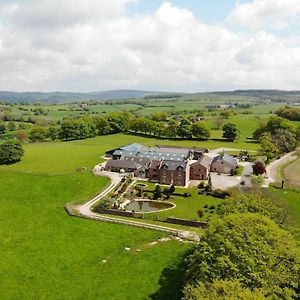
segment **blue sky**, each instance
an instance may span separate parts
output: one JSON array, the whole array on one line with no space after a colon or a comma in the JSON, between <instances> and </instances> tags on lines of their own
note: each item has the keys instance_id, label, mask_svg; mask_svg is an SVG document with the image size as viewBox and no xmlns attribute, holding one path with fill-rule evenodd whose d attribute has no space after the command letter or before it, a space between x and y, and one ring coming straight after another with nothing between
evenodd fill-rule
<instances>
[{"instance_id":1,"label":"blue sky","mask_svg":"<svg viewBox=\"0 0 300 300\"><path fill-rule=\"evenodd\" d=\"M236 3L236 0L190 0L186 1L182 0L171 0L167 1L177 6L188 9L193 12L196 17L200 19L200 20L209 24L213 24L218 23L224 21L227 16L234 7ZM152 13L156 11L163 1L164 0L141 0L136 3L130 4L128 9L130 13ZM238 1L241 3L247 1Z\"/></svg>"}]
</instances>

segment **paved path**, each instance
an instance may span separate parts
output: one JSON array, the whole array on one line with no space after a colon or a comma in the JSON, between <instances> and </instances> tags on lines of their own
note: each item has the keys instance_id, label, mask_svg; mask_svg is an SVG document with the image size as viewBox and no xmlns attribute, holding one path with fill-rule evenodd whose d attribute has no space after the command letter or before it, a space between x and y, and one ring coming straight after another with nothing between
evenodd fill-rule
<instances>
[{"instance_id":1,"label":"paved path","mask_svg":"<svg viewBox=\"0 0 300 300\"><path fill-rule=\"evenodd\" d=\"M266 169L267 177L269 177L265 179L264 187L268 187L270 183L273 183L281 179L279 178L278 177L278 173L280 166L281 166L296 159L297 156L293 155L296 153L296 150L285 155L279 159L272 162L268 165L267 165Z\"/></svg>"},{"instance_id":2,"label":"paved path","mask_svg":"<svg viewBox=\"0 0 300 300\"><path fill-rule=\"evenodd\" d=\"M105 222L119 224L129 225L142 228L150 229L167 233L172 235L177 236L183 239L199 242L200 238L197 234L191 231L187 231L163 226L140 222L122 219L114 217L110 217L95 213L91 211L92 206L114 189L118 183L120 183L122 177L120 174L112 172L102 171L102 167L103 166L99 165L94 168L94 174L98 176L105 176L110 178L111 182L107 188L94 198L87 202L81 205L66 204L65 208L69 214L69 215L79 217Z\"/></svg>"},{"instance_id":3,"label":"paved path","mask_svg":"<svg viewBox=\"0 0 300 300\"><path fill-rule=\"evenodd\" d=\"M110 172L104 171L100 171L100 169L96 167L95 166L94 173L95 175L108 177L111 181L109 186L105 188L105 190L101 192L101 193L91 200L81 205L76 206L76 208L81 215L85 215L89 216L93 214L91 210L91 207L102 198L106 196L109 192L113 190L116 186L121 181L122 177L117 173Z\"/></svg>"}]
</instances>

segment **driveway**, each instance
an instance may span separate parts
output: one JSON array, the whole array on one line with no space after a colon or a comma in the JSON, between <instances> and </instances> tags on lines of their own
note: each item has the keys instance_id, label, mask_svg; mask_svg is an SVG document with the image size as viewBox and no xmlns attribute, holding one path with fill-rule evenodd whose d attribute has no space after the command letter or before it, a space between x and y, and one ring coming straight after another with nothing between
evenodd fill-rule
<instances>
[{"instance_id":1,"label":"driveway","mask_svg":"<svg viewBox=\"0 0 300 300\"><path fill-rule=\"evenodd\" d=\"M268 187L270 183L273 183L281 179L279 177L278 175L279 169L282 165L292 161L296 159L298 157L294 155L296 152L296 150L285 155L279 159L272 162L268 165L267 165L266 169L267 177L268 177L265 181L264 186L267 187Z\"/></svg>"},{"instance_id":2,"label":"driveway","mask_svg":"<svg viewBox=\"0 0 300 300\"><path fill-rule=\"evenodd\" d=\"M81 215L89 217L93 216L95 214L91 211L91 207L102 198L106 196L110 191L112 191L121 180L122 178L120 174L112 172L102 171L102 167L103 166L99 165L94 168L93 174L97 176L104 176L109 178L111 182L110 183L101 193L91 200L87 202L82 205L78 205L76 208L79 212Z\"/></svg>"},{"instance_id":3,"label":"driveway","mask_svg":"<svg viewBox=\"0 0 300 300\"><path fill-rule=\"evenodd\" d=\"M215 189L220 189L225 190L232 187L239 185L241 180L241 177L226 175L227 174L222 174L218 175L217 173L211 173L211 175L212 187Z\"/></svg>"}]
</instances>

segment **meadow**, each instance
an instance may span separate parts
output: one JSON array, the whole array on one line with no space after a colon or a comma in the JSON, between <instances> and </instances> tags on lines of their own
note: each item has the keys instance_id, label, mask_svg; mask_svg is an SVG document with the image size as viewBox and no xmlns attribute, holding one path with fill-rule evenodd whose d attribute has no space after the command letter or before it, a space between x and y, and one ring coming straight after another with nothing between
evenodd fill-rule
<instances>
[{"instance_id":1,"label":"meadow","mask_svg":"<svg viewBox=\"0 0 300 300\"><path fill-rule=\"evenodd\" d=\"M102 223L68 216L64 209L65 203L72 201L78 202L88 199L99 192L108 183L107 179L93 176L90 171L93 166L101 161L100 157L106 150L129 141L129 137L120 135L75 142L46 144L31 144L25 146L26 154L23 161L13 166L0 167L0 207L1 211L0 226L0 277L1 299L155 299L156 295L168 290L163 274L174 267L190 246L174 241L149 246L150 243L165 235L157 232L125 226ZM85 166L89 169L84 173L77 173L76 168ZM130 247L132 251L126 251L124 247ZM143 249L137 253L135 249ZM146 138L139 140L146 142ZM137 139L132 137L132 141Z\"/></svg>"},{"instance_id":2,"label":"meadow","mask_svg":"<svg viewBox=\"0 0 300 300\"><path fill-rule=\"evenodd\" d=\"M193 141L165 141L121 134L79 141L32 144L25 145L25 157L21 162L11 166L0 166L0 207L1 211L0 226L0 277L1 299L179 299L179 292L181 275L176 270L181 258L192 246L175 241L171 241L152 245L150 243L165 235L157 232L126 226L102 223L68 216L63 207L68 202L81 202L90 198L100 192L108 183L108 179L92 176L91 171L92 167L102 161L101 157L107 150L136 141L145 145L154 145L158 143L201 146L205 142ZM184 217L190 209L202 208L208 202L217 205L221 200L194 196L190 198L175 199L178 208L173 215L177 217ZM300 227L299 193L287 191L279 191L288 202L295 217L295 224ZM178 276L177 289L168 276ZM209 141L215 147L225 144L221 142ZM190 201L190 206L181 206L181 201ZM87 167L86 171L82 173L75 171L82 167ZM129 247L131 251L126 251L124 247Z\"/></svg>"}]
</instances>

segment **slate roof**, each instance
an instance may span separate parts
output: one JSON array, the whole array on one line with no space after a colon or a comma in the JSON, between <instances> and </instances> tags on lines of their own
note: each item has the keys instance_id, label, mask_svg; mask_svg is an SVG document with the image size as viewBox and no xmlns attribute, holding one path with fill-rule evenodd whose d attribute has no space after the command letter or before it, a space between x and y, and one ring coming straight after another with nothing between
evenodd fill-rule
<instances>
[{"instance_id":1,"label":"slate roof","mask_svg":"<svg viewBox=\"0 0 300 300\"><path fill-rule=\"evenodd\" d=\"M143 166L135 162L130 161L126 160L116 160L110 159L112 160L108 160L106 164L106 168L112 168L129 169L134 169L132 170L138 169L142 167L144 167Z\"/></svg>"},{"instance_id":2,"label":"slate roof","mask_svg":"<svg viewBox=\"0 0 300 300\"><path fill-rule=\"evenodd\" d=\"M191 167L193 166L200 165L206 168L210 168L211 164L213 160L211 157L204 155L200 158L200 159L191 165Z\"/></svg>"},{"instance_id":3,"label":"slate roof","mask_svg":"<svg viewBox=\"0 0 300 300\"><path fill-rule=\"evenodd\" d=\"M123 156L122 155L121 160L124 160L137 163L137 164L142 165L148 167L151 161L151 159L150 158L138 157L133 157Z\"/></svg>"},{"instance_id":4,"label":"slate roof","mask_svg":"<svg viewBox=\"0 0 300 300\"><path fill-rule=\"evenodd\" d=\"M187 163L183 162L173 161L163 161L162 165L161 166L162 169L170 170L173 171L178 170L179 167L182 167L184 172L186 169Z\"/></svg>"},{"instance_id":5,"label":"slate roof","mask_svg":"<svg viewBox=\"0 0 300 300\"><path fill-rule=\"evenodd\" d=\"M128 151L124 150L115 150L113 153L114 156L120 156L135 157L137 156L138 152L137 150Z\"/></svg>"},{"instance_id":6,"label":"slate roof","mask_svg":"<svg viewBox=\"0 0 300 300\"><path fill-rule=\"evenodd\" d=\"M138 151L142 146L142 145L137 143L133 143L125 146L123 146L118 149L125 151L131 152Z\"/></svg>"},{"instance_id":7,"label":"slate roof","mask_svg":"<svg viewBox=\"0 0 300 300\"><path fill-rule=\"evenodd\" d=\"M213 162L215 162L219 160L222 160L228 163L233 166L237 165L236 164L236 162L235 158L234 158L231 156L225 153L224 153L222 154L221 154L217 156L213 159Z\"/></svg>"}]
</instances>

